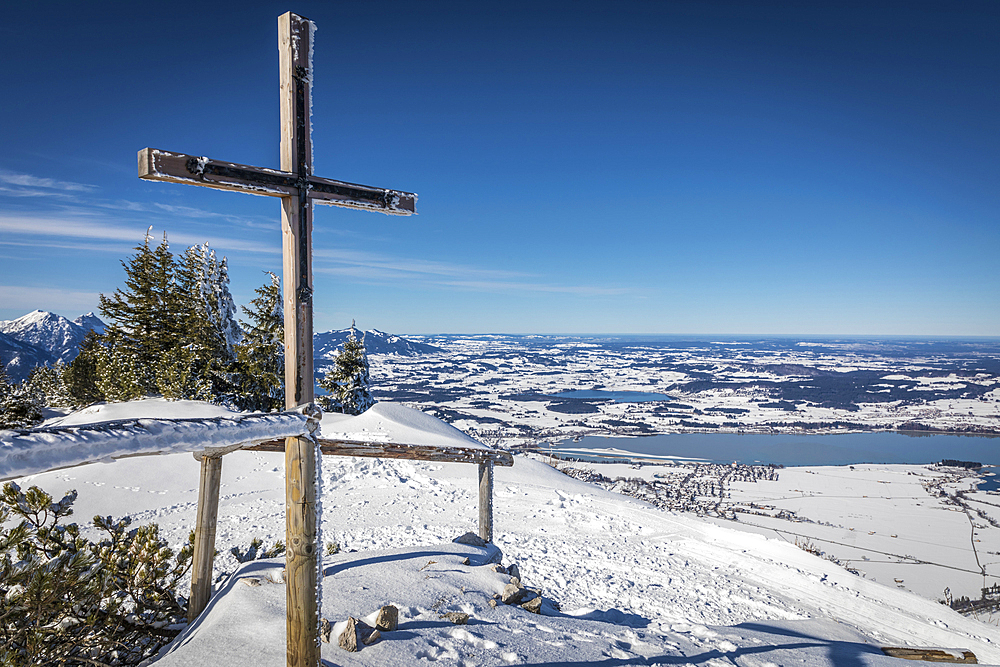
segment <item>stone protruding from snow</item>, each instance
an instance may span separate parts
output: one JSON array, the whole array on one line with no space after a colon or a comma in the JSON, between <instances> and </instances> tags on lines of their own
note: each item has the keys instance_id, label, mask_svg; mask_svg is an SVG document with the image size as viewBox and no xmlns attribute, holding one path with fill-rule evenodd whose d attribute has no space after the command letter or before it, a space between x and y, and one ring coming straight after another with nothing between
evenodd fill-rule
<instances>
[{"instance_id":1,"label":"stone protruding from snow","mask_svg":"<svg viewBox=\"0 0 1000 667\"><path fill-rule=\"evenodd\" d=\"M440 615L440 618L445 619L456 625L466 625L471 615L463 612L452 611Z\"/></svg>"},{"instance_id":2,"label":"stone protruding from snow","mask_svg":"<svg viewBox=\"0 0 1000 667\"><path fill-rule=\"evenodd\" d=\"M322 618L320 625L320 638L321 642L326 643L330 643L333 626L328 619Z\"/></svg>"},{"instance_id":3,"label":"stone protruding from snow","mask_svg":"<svg viewBox=\"0 0 1000 667\"><path fill-rule=\"evenodd\" d=\"M455 543L479 547L486 547L488 543L476 534L472 532L466 532L466 533L453 540Z\"/></svg>"},{"instance_id":4,"label":"stone protruding from snow","mask_svg":"<svg viewBox=\"0 0 1000 667\"><path fill-rule=\"evenodd\" d=\"M509 583L504 588L501 594L501 601L505 604L512 605L520 603L527 591L517 584Z\"/></svg>"},{"instance_id":5,"label":"stone protruding from snow","mask_svg":"<svg viewBox=\"0 0 1000 667\"><path fill-rule=\"evenodd\" d=\"M345 650L349 652L356 652L358 649L358 638L357 625L358 621L354 617L350 617L345 621L339 622L332 627L332 635L337 637L338 645Z\"/></svg>"},{"instance_id":6,"label":"stone protruding from snow","mask_svg":"<svg viewBox=\"0 0 1000 667\"><path fill-rule=\"evenodd\" d=\"M396 630L398 626L398 609L392 605L385 605L362 619L364 623L379 630L387 632Z\"/></svg>"},{"instance_id":7,"label":"stone protruding from snow","mask_svg":"<svg viewBox=\"0 0 1000 667\"><path fill-rule=\"evenodd\" d=\"M362 643L367 646L372 645L380 639L381 635L380 630L376 628L370 628L369 626L359 623L358 625L360 634L361 634Z\"/></svg>"},{"instance_id":8,"label":"stone protruding from snow","mask_svg":"<svg viewBox=\"0 0 1000 667\"><path fill-rule=\"evenodd\" d=\"M532 613L539 614L541 613L542 597L538 596L520 605L522 609L524 609Z\"/></svg>"},{"instance_id":9,"label":"stone protruding from snow","mask_svg":"<svg viewBox=\"0 0 1000 667\"><path fill-rule=\"evenodd\" d=\"M520 581L522 577L518 567L516 563L513 563L506 568L507 574L509 574L512 578L516 578Z\"/></svg>"}]
</instances>

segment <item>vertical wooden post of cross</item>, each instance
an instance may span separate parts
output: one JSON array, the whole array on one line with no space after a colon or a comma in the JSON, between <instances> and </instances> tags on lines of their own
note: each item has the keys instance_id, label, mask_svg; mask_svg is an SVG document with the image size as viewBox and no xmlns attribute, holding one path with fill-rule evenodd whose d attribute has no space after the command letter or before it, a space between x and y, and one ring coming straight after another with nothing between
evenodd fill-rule
<instances>
[{"instance_id":1,"label":"vertical wooden post of cross","mask_svg":"<svg viewBox=\"0 0 1000 667\"><path fill-rule=\"evenodd\" d=\"M312 206L315 202L394 215L415 214L416 194L320 178L312 175L311 104L313 22L290 12L279 17L281 171L149 148L139 150L138 163L140 179L179 183L278 197L282 199L283 295L285 337L285 375L286 407L292 409L314 401L312 318L312 278L311 257ZM318 444L307 438L288 438L285 445L286 495L287 663L289 667L315 667L319 664L318 589L320 559L316 515L317 500Z\"/></svg>"},{"instance_id":2,"label":"vertical wooden post of cross","mask_svg":"<svg viewBox=\"0 0 1000 667\"><path fill-rule=\"evenodd\" d=\"M312 23L290 12L279 17L281 170L296 175L300 183L294 195L282 197L283 283L286 408L290 409L314 401L313 357L312 258L311 248L312 208L307 180L312 173L311 117L311 71ZM319 558L316 518L316 481L317 467L316 444L307 438L287 438L285 450L286 491L286 545L287 667L316 667L320 663L317 589Z\"/></svg>"}]
</instances>

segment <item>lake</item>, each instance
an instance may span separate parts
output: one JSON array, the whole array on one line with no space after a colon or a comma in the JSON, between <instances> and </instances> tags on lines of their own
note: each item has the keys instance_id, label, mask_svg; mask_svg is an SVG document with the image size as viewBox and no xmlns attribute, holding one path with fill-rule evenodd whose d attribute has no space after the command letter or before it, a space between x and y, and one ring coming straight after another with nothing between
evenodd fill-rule
<instances>
[{"instance_id":1,"label":"lake","mask_svg":"<svg viewBox=\"0 0 1000 667\"><path fill-rule=\"evenodd\" d=\"M933 434L909 434L893 432L877 433L825 434L814 435L701 433L666 434L630 438L620 437L586 436L576 443L568 440L556 443L556 453L562 448L585 449L600 449L615 448L639 454L698 458L727 463L735 461L742 463L778 464L788 466L827 465L845 465L859 463L925 464L937 462L945 458L978 462L989 465L1000 465L1000 437ZM998 477L989 480L997 486Z\"/></svg>"}]
</instances>

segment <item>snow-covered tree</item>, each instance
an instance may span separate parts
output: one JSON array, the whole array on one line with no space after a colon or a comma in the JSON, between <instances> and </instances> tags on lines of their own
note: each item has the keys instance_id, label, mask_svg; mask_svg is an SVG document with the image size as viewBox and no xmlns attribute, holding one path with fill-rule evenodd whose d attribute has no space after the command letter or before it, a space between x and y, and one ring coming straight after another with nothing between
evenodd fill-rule
<instances>
[{"instance_id":1,"label":"snow-covered tree","mask_svg":"<svg viewBox=\"0 0 1000 667\"><path fill-rule=\"evenodd\" d=\"M279 278L274 273L266 272L271 279L255 291L258 296L252 300L250 307L242 307L249 320L242 323L244 334L242 341L235 348L237 360L233 381L234 386L233 401L240 409L264 411L282 410L284 406L284 328L281 291Z\"/></svg>"},{"instance_id":2,"label":"snow-covered tree","mask_svg":"<svg viewBox=\"0 0 1000 667\"><path fill-rule=\"evenodd\" d=\"M229 286L227 260L219 257L205 244L188 247L179 262L170 254L166 236L154 250L148 233L143 243L123 266L126 272L126 285L108 297L100 295L101 314L112 321L96 345L91 341L91 353L69 375L72 394L99 394L108 400L129 400L151 394L159 394L171 398L229 401L235 392L233 382L236 360L235 348L242 336ZM95 376L92 393L87 382L91 363Z\"/></svg>"},{"instance_id":3,"label":"snow-covered tree","mask_svg":"<svg viewBox=\"0 0 1000 667\"><path fill-rule=\"evenodd\" d=\"M164 354L159 354L150 361L146 362L134 343L123 330L116 325L110 325L93 351L97 390L106 400L114 402L134 400L156 392L156 375L154 371Z\"/></svg>"},{"instance_id":4,"label":"snow-covered tree","mask_svg":"<svg viewBox=\"0 0 1000 667\"><path fill-rule=\"evenodd\" d=\"M185 334L188 343L195 346L196 355L204 360L213 360L218 365L227 365L235 360L235 347L243 336L237 320L236 308L229 290L227 258L218 259L207 243L188 247L178 265L177 276L178 299L182 304Z\"/></svg>"},{"instance_id":5,"label":"snow-covered tree","mask_svg":"<svg viewBox=\"0 0 1000 667\"><path fill-rule=\"evenodd\" d=\"M37 366L30 372L27 382L28 389L38 396L43 405L54 407L71 407L74 403L67 390L64 378L67 366L58 360L53 366Z\"/></svg>"},{"instance_id":6,"label":"snow-covered tree","mask_svg":"<svg viewBox=\"0 0 1000 667\"><path fill-rule=\"evenodd\" d=\"M36 392L31 390L27 383L11 384L1 363L0 366L0 428L29 428L41 422L42 418L41 408L44 404L43 400Z\"/></svg>"},{"instance_id":7,"label":"snow-covered tree","mask_svg":"<svg viewBox=\"0 0 1000 667\"><path fill-rule=\"evenodd\" d=\"M364 346L363 337L360 341L353 321L351 330L342 350L338 354L334 361L334 366L328 370L323 379L318 383L320 387L328 391L328 395L317 399L322 408L329 412L339 412L355 415L362 413L376 403L372 395L369 364Z\"/></svg>"}]
</instances>

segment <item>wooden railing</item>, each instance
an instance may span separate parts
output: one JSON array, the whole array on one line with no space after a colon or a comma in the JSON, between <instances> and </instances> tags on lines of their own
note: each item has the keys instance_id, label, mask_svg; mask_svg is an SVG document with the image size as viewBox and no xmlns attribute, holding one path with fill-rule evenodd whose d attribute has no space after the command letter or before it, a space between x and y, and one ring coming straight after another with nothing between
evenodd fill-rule
<instances>
[{"instance_id":1,"label":"wooden railing","mask_svg":"<svg viewBox=\"0 0 1000 667\"><path fill-rule=\"evenodd\" d=\"M315 438L321 414L315 406L309 405L290 412L197 419L138 418L89 424L3 432L0 442L0 481L103 461L140 456L190 452L201 462L201 469L195 533L189 620L196 618L206 607L211 593L223 455L240 450L284 452L285 440L266 439L279 435L293 437L314 437L323 455L351 456L478 464L479 536L486 542L493 541L493 469L495 465L508 467L514 464L510 452L483 448Z\"/></svg>"},{"instance_id":2,"label":"wooden railing","mask_svg":"<svg viewBox=\"0 0 1000 667\"><path fill-rule=\"evenodd\" d=\"M403 459L424 461L478 464L478 535L486 542L493 542L493 469L495 465L506 467L513 466L513 456L507 451L471 447L414 445L403 443L378 443L355 440L336 440L316 438L323 455ZM276 452L284 452L285 440L272 440L242 447L196 453L195 457L202 461L192 571L192 587L188 613L190 621L195 619L206 607L211 594L222 459L225 454L240 450Z\"/></svg>"}]
</instances>

